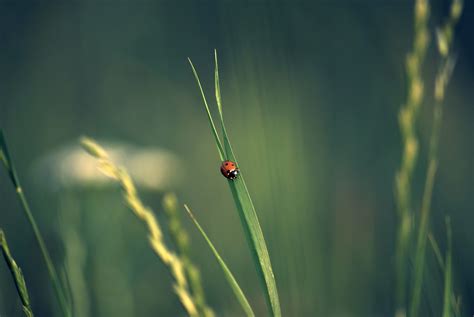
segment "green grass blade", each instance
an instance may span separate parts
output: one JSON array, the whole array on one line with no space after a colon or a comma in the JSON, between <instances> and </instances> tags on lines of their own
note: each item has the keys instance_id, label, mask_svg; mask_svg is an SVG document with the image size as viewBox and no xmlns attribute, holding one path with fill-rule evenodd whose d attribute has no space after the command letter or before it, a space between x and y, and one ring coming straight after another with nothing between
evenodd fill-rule
<instances>
[{"instance_id":1,"label":"green grass blade","mask_svg":"<svg viewBox=\"0 0 474 317\"><path fill-rule=\"evenodd\" d=\"M446 219L447 221L448 248L446 257L446 261L442 255L439 246L431 232L428 236L430 242L435 256L437 261L440 268L443 273L445 282L444 283L445 286L443 298L443 312L446 305L446 292L449 291L451 295L447 298L450 302L452 310L448 312L453 313L453 316L457 317L461 316L460 308L461 302L461 298L454 293L453 285L452 281L452 249L450 221L448 216ZM446 272L446 266L449 262L449 268L448 268L451 272ZM448 286L451 288L446 288Z\"/></svg>"},{"instance_id":2,"label":"green grass blade","mask_svg":"<svg viewBox=\"0 0 474 317\"><path fill-rule=\"evenodd\" d=\"M32 213L28 202L24 193L8 149L4 135L2 130L0 128L0 158L9 175L24 212L31 226L48 270L49 276L53 286L57 300L64 315L68 317L71 316L71 310L68 304L63 287L60 283L57 272L43 238L35 219Z\"/></svg>"},{"instance_id":3,"label":"green grass blade","mask_svg":"<svg viewBox=\"0 0 474 317\"><path fill-rule=\"evenodd\" d=\"M195 217L187 205L184 205L186 210L196 226L208 244L217 260L223 271L227 280L233 291L240 304L245 312L247 316L253 317L255 315L246 297L233 275L220 255L207 235L204 230L200 225Z\"/></svg>"},{"instance_id":4,"label":"green grass blade","mask_svg":"<svg viewBox=\"0 0 474 317\"><path fill-rule=\"evenodd\" d=\"M220 116L221 122L223 122L222 101L221 99L220 84L219 76L218 65L217 51L215 48L214 52L215 64L215 93L218 110Z\"/></svg>"},{"instance_id":5,"label":"green grass blade","mask_svg":"<svg viewBox=\"0 0 474 317\"><path fill-rule=\"evenodd\" d=\"M275 280L269 255L257 214L241 172L237 179L228 181L241 221L245 236L249 245L260 281L265 293L265 298L272 315L277 317L281 316L280 304ZM234 161L239 166L234 153L226 131L223 116L217 60L217 54L215 50L215 60L216 64L215 73L215 92L222 129L224 142L224 147L223 154L219 154L226 159ZM216 136L215 126L212 121L211 128ZM210 113L206 102L205 102L206 110ZM197 80L198 77L193 67L193 69ZM202 90L200 83L198 82L199 88Z\"/></svg>"},{"instance_id":6,"label":"green grass blade","mask_svg":"<svg viewBox=\"0 0 474 317\"><path fill-rule=\"evenodd\" d=\"M212 309L207 305L201 275L199 268L195 265L191 259L190 250L190 239L187 231L183 226L177 198L174 193L166 193L162 201L163 209L168 220L168 226L171 238L176 247L177 253L183 264L184 270L188 279L192 296L201 317L214 317L215 315Z\"/></svg>"},{"instance_id":7,"label":"green grass blade","mask_svg":"<svg viewBox=\"0 0 474 317\"><path fill-rule=\"evenodd\" d=\"M437 160L431 160L429 164L428 171L426 178L422 204L420 214L420 221L417 240L414 267L414 281L411 306L409 316L418 316L420 302L421 298L424 270L425 268L426 244L428 237L429 218L431 209L431 200L433 189L437 168Z\"/></svg>"},{"instance_id":8,"label":"green grass blade","mask_svg":"<svg viewBox=\"0 0 474 317\"><path fill-rule=\"evenodd\" d=\"M444 289L443 308L443 312L442 317L452 317L452 301L453 296L452 281L452 234L450 222L450 218L446 216L447 240L447 252L445 265L444 278Z\"/></svg>"},{"instance_id":9,"label":"green grass blade","mask_svg":"<svg viewBox=\"0 0 474 317\"><path fill-rule=\"evenodd\" d=\"M244 231L252 253L254 261L262 286L265 291L265 297L273 316L281 316L281 311L277 287L269 255L264 237L255 208L252 201L241 171L238 178L234 180L228 180L229 185L240 216ZM223 135L225 155L227 159L235 162L239 166L231 145L226 129L223 116L222 103L219 78L217 51L215 50L215 92L221 123Z\"/></svg>"},{"instance_id":10,"label":"green grass blade","mask_svg":"<svg viewBox=\"0 0 474 317\"><path fill-rule=\"evenodd\" d=\"M250 197L245 182L241 173L238 178L234 181L229 180L229 185L240 216L245 235L249 244L257 271L262 285L265 291L265 297L273 316L281 316L281 312L278 293L275 280L269 255L261 228L258 219L256 212Z\"/></svg>"},{"instance_id":11,"label":"green grass blade","mask_svg":"<svg viewBox=\"0 0 474 317\"><path fill-rule=\"evenodd\" d=\"M0 228L0 247L2 251L4 258L11 273L19 296L22 303L23 310L26 317L33 317L33 313L30 305L29 296L24 277L20 268L16 263L11 255L4 232Z\"/></svg>"},{"instance_id":12,"label":"green grass blade","mask_svg":"<svg viewBox=\"0 0 474 317\"><path fill-rule=\"evenodd\" d=\"M220 157L221 161L224 161L224 150L221 142L218 135L217 130L214 123L203 89L198 75L192 62L190 58L188 58L191 67L196 80L199 87L202 98L206 109L210 125L211 125L211 129L213 133Z\"/></svg>"}]
</instances>

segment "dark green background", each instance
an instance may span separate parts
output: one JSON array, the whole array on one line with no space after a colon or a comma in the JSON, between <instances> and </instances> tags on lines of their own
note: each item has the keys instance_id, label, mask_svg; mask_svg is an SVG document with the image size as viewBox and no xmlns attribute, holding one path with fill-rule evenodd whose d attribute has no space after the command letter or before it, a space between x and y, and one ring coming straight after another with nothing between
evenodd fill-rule
<instances>
[{"instance_id":1,"label":"dark green background","mask_svg":"<svg viewBox=\"0 0 474 317\"><path fill-rule=\"evenodd\" d=\"M60 232L65 225L76 229L86 249L84 266L91 316L175 316L184 314L172 289L168 273L148 247L143 227L125 207L118 189L65 188L55 191L34 171L39 159L65 145L76 144L80 135L172 150L181 160L185 178L174 188L181 202L189 204L230 266L259 316L265 312L264 301L228 187L219 172L218 156L194 79L186 58L191 57L200 74L208 96L213 97L213 48L219 51L222 91L227 127L266 236L285 316L391 316L394 306L394 256L397 219L393 194L394 174L400 163L401 144L396 115L406 96L404 58L411 47L413 2L385 0L305 1L0 1L0 119L34 212L56 262L61 265L65 249ZM466 317L474 313L473 189L474 85L473 5L468 0L455 36L457 63L447 94L440 144L440 166L433 197L432 230L445 250L444 215L453 217L455 290L462 296L462 304ZM57 309L44 263L4 170L0 174L0 225L6 232L12 252L23 269L37 316L49 316ZM220 317L243 315L207 246L183 212L183 220L192 238L192 256L201 268L208 301ZM426 165L427 144L431 126L433 80L439 60L432 40L424 70L427 95L418 125L422 151L415 178L415 207L419 207ZM441 315L442 277L429 248L425 290L422 306L424 317ZM21 309L7 268L0 264L0 316L21 316ZM432 32L447 14L449 1L433 1L430 25ZM162 219L161 192L142 191L142 196Z\"/></svg>"}]
</instances>

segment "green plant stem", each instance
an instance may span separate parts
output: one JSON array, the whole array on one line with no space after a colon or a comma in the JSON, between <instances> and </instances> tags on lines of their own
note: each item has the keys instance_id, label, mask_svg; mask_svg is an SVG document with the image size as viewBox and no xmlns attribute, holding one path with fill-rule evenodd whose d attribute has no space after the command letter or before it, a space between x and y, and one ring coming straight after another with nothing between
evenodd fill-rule
<instances>
[{"instance_id":1,"label":"green plant stem","mask_svg":"<svg viewBox=\"0 0 474 317\"><path fill-rule=\"evenodd\" d=\"M442 31L438 31L438 49L442 59L440 63L440 67L435 79L435 102L433 110L433 123L429 146L428 161L428 165L420 215L420 222L416 247L414 284L410 312L410 317L418 316L422 287L426 248L426 241L428 237L429 217L434 184L437 168L439 137L441 129L445 91L450 79L455 63L454 57L450 56L454 27L458 21L462 11L462 1L458 0L453 0L451 6L451 13ZM447 264L445 264L445 274L451 274L448 270ZM448 237L449 241L451 233L449 228Z\"/></svg>"},{"instance_id":2,"label":"green plant stem","mask_svg":"<svg viewBox=\"0 0 474 317\"><path fill-rule=\"evenodd\" d=\"M444 285L443 308L443 313L442 317L452 317L452 303L451 299L453 298L452 277L452 232L450 222L450 218L446 217L447 241L448 247L447 245L447 250L444 277Z\"/></svg>"},{"instance_id":3,"label":"green plant stem","mask_svg":"<svg viewBox=\"0 0 474 317\"><path fill-rule=\"evenodd\" d=\"M81 145L92 157L96 158L99 169L108 177L112 179L122 187L123 197L125 201L135 216L139 218L146 226L148 231L148 239L152 249L162 262L168 269L173 279L173 288L187 314L192 317L196 317L200 316L189 290L188 282L181 258L174 253L166 244L160 224L151 209L145 205L140 198L136 187L132 179L127 171L117 165L112 160L104 148L91 139L84 137L81 140Z\"/></svg>"},{"instance_id":4,"label":"green plant stem","mask_svg":"<svg viewBox=\"0 0 474 317\"><path fill-rule=\"evenodd\" d=\"M401 108L399 114L399 123L403 144L403 148L401 165L396 175L395 182L395 197L399 219L399 224L397 232L396 260L396 311L395 315L402 317L406 316L406 294L407 272L408 252L412 235L413 227L413 223L412 200L411 196L413 172L418 158L418 139L416 133L416 124L423 99L423 82L421 76L421 70L424 61L429 40L428 24L429 12L429 5L427 0L416 0L414 9L414 37L412 50L408 55L406 59L406 69L408 85L408 92L406 102Z\"/></svg>"},{"instance_id":5,"label":"green plant stem","mask_svg":"<svg viewBox=\"0 0 474 317\"><path fill-rule=\"evenodd\" d=\"M71 316L67 302L61 286L59 280L57 273L50 256L41 233L31 212L29 205L23 192L21 187L17 187L17 192L21 202L23 208L27 216L29 222L33 230L48 270L50 277L52 281L55 292L60 304L64 314L67 316Z\"/></svg>"},{"instance_id":6,"label":"green plant stem","mask_svg":"<svg viewBox=\"0 0 474 317\"><path fill-rule=\"evenodd\" d=\"M8 148L2 131L0 129L0 143L2 160L8 172L23 210L33 230L37 242L39 246L49 274L58 301L63 314L68 317L71 316L71 311L66 299L63 288L60 284L57 272L54 266L41 233L32 213L28 202L24 193L15 168L10 156Z\"/></svg>"},{"instance_id":7,"label":"green plant stem","mask_svg":"<svg viewBox=\"0 0 474 317\"><path fill-rule=\"evenodd\" d=\"M204 317L214 317L214 311L207 305L200 271L191 259L189 252L189 236L182 224L178 210L178 204L177 197L172 193L168 193L164 196L162 205L166 215L168 218L168 225L171 237L175 245L184 267L186 274L192 293L193 298L200 315Z\"/></svg>"},{"instance_id":8,"label":"green plant stem","mask_svg":"<svg viewBox=\"0 0 474 317\"><path fill-rule=\"evenodd\" d=\"M199 223L192 212L186 204L184 206L188 214L204 238L208 244L210 248L217 260L223 271L225 276L235 295L245 313L249 317L254 317L255 315L245 295L241 289L235 278L228 267L207 235L204 230Z\"/></svg>"},{"instance_id":9,"label":"green plant stem","mask_svg":"<svg viewBox=\"0 0 474 317\"><path fill-rule=\"evenodd\" d=\"M451 281L451 291L450 300L453 313L455 317L461 316L460 309L460 297L456 296L454 293L452 281L452 263L450 268L451 272L448 280L446 269L446 263L453 261L451 259L445 263L445 261L442 256L439 246L434 237L431 233L427 235L428 237L439 266L444 275L445 279L445 288L447 284L446 280ZM452 242L451 233L448 233L448 249L447 253L452 259ZM450 224L450 219L447 215L446 220L447 231L451 231ZM449 257L446 255L446 259Z\"/></svg>"},{"instance_id":10,"label":"green plant stem","mask_svg":"<svg viewBox=\"0 0 474 317\"><path fill-rule=\"evenodd\" d=\"M427 237L432 194L437 167L437 162L435 159L430 161L425 186L422 203L419 228L416 247L415 260L415 265L414 282L411 306L409 316L418 316L419 305L421 297L422 284L425 264L425 254Z\"/></svg>"}]
</instances>

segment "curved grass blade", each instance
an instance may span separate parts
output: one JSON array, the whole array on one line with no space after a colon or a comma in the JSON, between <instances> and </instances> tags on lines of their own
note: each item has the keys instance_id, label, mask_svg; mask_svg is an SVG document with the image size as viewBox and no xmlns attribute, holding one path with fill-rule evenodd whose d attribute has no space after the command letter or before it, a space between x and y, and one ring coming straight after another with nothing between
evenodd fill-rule
<instances>
[{"instance_id":1,"label":"curved grass blade","mask_svg":"<svg viewBox=\"0 0 474 317\"><path fill-rule=\"evenodd\" d=\"M16 263L11 255L4 232L0 228L0 247L2 251L5 260L11 273L19 296L22 303L22 306L25 316L29 317L33 317L33 313L30 304L28 291L26 285L23 274L20 267Z\"/></svg>"},{"instance_id":2,"label":"curved grass blade","mask_svg":"<svg viewBox=\"0 0 474 317\"><path fill-rule=\"evenodd\" d=\"M255 316L255 315L246 297L233 275L207 235L196 219L194 215L187 205L184 205L185 209L204 238L208 244L217 260L223 271L227 280L233 291L241 306L245 312L247 316L251 317Z\"/></svg>"},{"instance_id":3,"label":"curved grass blade","mask_svg":"<svg viewBox=\"0 0 474 317\"><path fill-rule=\"evenodd\" d=\"M275 280L269 255L264 238L262 230L259 223L257 214L241 172L237 179L228 181L241 221L244 232L252 254L254 263L262 286L265 292L265 298L272 316L281 317L281 311L277 289ZM219 115L223 133L224 147L221 151L222 145L218 145L221 159L223 158L234 161L239 166L231 146L226 130L223 117L222 104L220 89L218 68L217 61L217 53L215 50L215 92ZM216 129L211 117L209 109L200 83L195 68L191 65L201 91L213 132L216 138L216 142L220 143Z\"/></svg>"}]
</instances>

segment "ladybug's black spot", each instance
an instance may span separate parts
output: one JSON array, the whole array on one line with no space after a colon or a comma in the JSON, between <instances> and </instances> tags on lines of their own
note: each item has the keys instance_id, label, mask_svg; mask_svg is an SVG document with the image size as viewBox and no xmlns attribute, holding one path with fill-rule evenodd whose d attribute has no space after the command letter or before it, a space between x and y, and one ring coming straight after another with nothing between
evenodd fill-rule
<instances>
[{"instance_id":1,"label":"ladybug's black spot","mask_svg":"<svg viewBox=\"0 0 474 317\"><path fill-rule=\"evenodd\" d=\"M234 180L236 177L237 179L238 173L239 175L239 170L235 169L235 170L230 171L226 177L229 179Z\"/></svg>"},{"instance_id":2,"label":"ladybug's black spot","mask_svg":"<svg viewBox=\"0 0 474 317\"><path fill-rule=\"evenodd\" d=\"M225 166L228 166L229 164L230 163L225 163Z\"/></svg>"}]
</instances>

